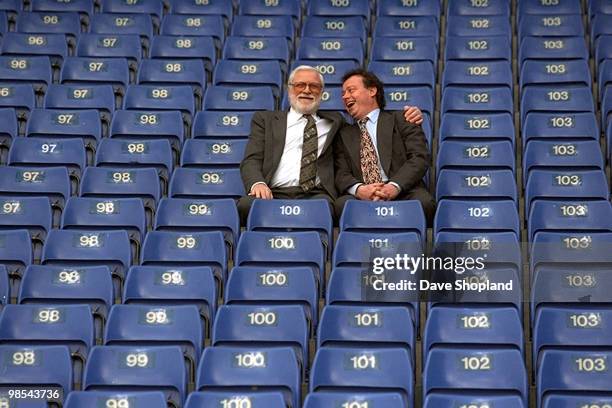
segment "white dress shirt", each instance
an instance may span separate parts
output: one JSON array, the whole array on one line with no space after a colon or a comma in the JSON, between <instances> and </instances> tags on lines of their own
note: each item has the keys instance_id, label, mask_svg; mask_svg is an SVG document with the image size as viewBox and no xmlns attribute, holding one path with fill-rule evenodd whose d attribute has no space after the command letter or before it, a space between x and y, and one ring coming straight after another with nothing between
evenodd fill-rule
<instances>
[{"instance_id":1,"label":"white dress shirt","mask_svg":"<svg viewBox=\"0 0 612 408\"><path fill-rule=\"evenodd\" d=\"M388 182L388 178L383 168L378 150L377 141L377 124L380 112L380 109L377 108L365 116L369 119L366 122L366 128L371 138L378 161L378 166L381 176L383 184ZM356 193L358 187L364 183L356 183L348 189L348 193L354 196ZM400 192L401 190L400 186L397 183L391 182L390 184L394 185Z\"/></svg>"},{"instance_id":2,"label":"white dress shirt","mask_svg":"<svg viewBox=\"0 0 612 408\"><path fill-rule=\"evenodd\" d=\"M291 108L288 113L287 118L287 127L283 152L278 166L272 178L270 188L275 188L294 187L299 186L304 131L307 121L303 115ZM321 154L327 138L332 126L332 121L319 117L316 113L312 115L316 123L318 142L318 158ZM318 175L315 182L320 183Z\"/></svg>"}]
</instances>

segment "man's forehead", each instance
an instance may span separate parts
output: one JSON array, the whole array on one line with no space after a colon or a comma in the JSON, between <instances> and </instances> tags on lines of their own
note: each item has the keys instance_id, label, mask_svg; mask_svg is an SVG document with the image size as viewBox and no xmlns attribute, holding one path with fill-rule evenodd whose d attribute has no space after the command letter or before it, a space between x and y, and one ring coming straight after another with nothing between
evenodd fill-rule
<instances>
[{"instance_id":1,"label":"man's forehead","mask_svg":"<svg viewBox=\"0 0 612 408\"><path fill-rule=\"evenodd\" d=\"M315 72L311 70L300 70L296 72L294 76L294 80L310 80L314 82L320 83L319 77L318 73Z\"/></svg>"}]
</instances>

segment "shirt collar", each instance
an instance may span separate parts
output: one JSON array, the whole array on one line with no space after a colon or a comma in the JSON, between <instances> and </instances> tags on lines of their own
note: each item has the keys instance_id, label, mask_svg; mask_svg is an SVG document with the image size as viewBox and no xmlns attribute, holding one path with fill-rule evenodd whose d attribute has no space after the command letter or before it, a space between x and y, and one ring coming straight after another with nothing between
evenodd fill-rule
<instances>
[{"instance_id":1,"label":"shirt collar","mask_svg":"<svg viewBox=\"0 0 612 408\"><path fill-rule=\"evenodd\" d=\"M369 119L374 125L376 124L379 117L380 111L380 109L378 108L376 109L375 109L366 115Z\"/></svg>"},{"instance_id":2,"label":"shirt collar","mask_svg":"<svg viewBox=\"0 0 612 408\"><path fill-rule=\"evenodd\" d=\"M299 113L292 108L290 108L287 118L287 126L290 127L297 124L297 123L301 121L306 121L303 117L304 115L300 113ZM316 113L312 114L312 115L316 123L319 119L319 117Z\"/></svg>"}]
</instances>

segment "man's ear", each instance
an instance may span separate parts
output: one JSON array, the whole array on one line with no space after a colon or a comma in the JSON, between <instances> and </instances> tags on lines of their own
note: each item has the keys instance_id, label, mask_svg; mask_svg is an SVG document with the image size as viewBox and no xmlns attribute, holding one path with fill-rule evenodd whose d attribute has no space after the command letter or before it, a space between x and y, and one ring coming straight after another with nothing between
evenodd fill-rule
<instances>
[{"instance_id":1,"label":"man's ear","mask_svg":"<svg viewBox=\"0 0 612 408\"><path fill-rule=\"evenodd\" d=\"M369 89L368 87L368 92L371 97L374 97L377 93L377 88L375 87L370 87Z\"/></svg>"}]
</instances>

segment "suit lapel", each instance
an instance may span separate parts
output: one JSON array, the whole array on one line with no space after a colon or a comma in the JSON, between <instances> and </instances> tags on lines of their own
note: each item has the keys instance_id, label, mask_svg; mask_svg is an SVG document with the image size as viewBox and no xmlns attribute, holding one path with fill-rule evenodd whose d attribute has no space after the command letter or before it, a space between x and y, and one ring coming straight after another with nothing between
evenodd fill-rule
<instances>
[{"instance_id":1,"label":"suit lapel","mask_svg":"<svg viewBox=\"0 0 612 408\"><path fill-rule=\"evenodd\" d=\"M322 155L332 143L335 136L339 128L340 124L339 117L333 115L329 115L328 113L318 111L317 115L322 118L331 121L332 123L330 130L327 135L325 143L322 150Z\"/></svg>"},{"instance_id":2,"label":"suit lapel","mask_svg":"<svg viewBox=\"0 0 612 408\"><path fill-rule=\"evenodd\" d=\"M361 142L361 133L358 126L354 123L353 125L346 127L342 135L343 139L348 151L355 166L359 173L361 179L363 178L361 170L361 160L360 156Z\"/></svg>"},{"instance_id":3,"label":"suit lapel","mask_svg":"<svg viewBox=\"0 0 612 408\"><path fill-rule=\"evenodd\" d=\"M389 173L392 159L392 140L394 129L394 122L392 114L382 111L381 110L377 124L377 148L383 170L389 177Z\"/></svg>"},{"instance_id":4,"label":"suit lapel","mask_svg":"<svg viewBox=\"0 0 612 408\"><path fill-rule=\"evenodd\" d=\"M274 169L278 168L283 152L285 144L285 140L287 128L287 116L288 112L283 112L279 111L276 112L273 120L272 129L272 153L273 151L272 158L273 162L271 168Z\"/></svg>"}]
</instances>

